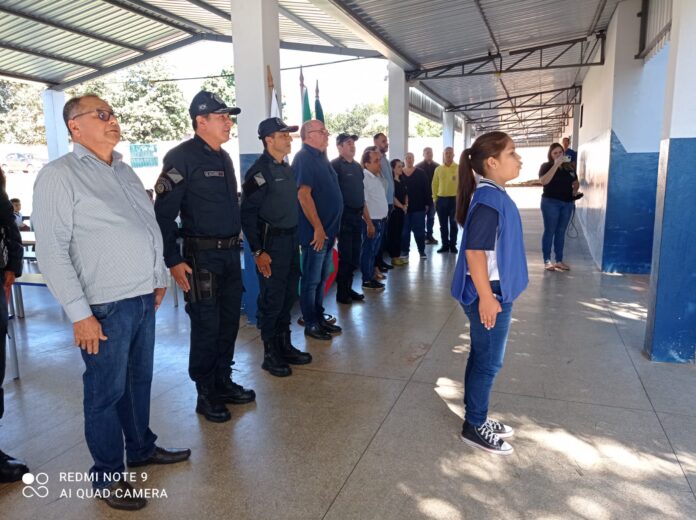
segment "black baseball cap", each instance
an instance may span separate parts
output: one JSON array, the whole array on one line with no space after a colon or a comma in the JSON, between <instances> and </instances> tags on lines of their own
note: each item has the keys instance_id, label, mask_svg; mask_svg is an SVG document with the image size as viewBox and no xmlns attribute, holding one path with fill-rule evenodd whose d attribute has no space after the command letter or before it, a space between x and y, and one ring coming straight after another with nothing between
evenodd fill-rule
<instances>
[{"instance_id":1,"label":"black baseball cap","mask_svg":"<svg viewBox=\"0 0 696 520\"><path fill-rule=\"evenodd\" d=\"M355 141L359 140L357 135L353 135L346 133L340 133L336 138L336 145L339 145L346 141L346 140L351 139Z\"/></svg>"},{"instance_id":2,"label":"black baseball cap","mask_svg":"<svg viewBox=\"0 0 696 520\"><path fill-rule=\"evenodd\" d=\"M192 119L199 115L205 115L213 113L218 114L226 113L232 115L236 115L240 113L241 109L237 107L228 107L222 99L217 94L203 90L194 96L189 108L189 113Z\"/></svg>"},{"instance_id":3,"label":"black baseball cap","mask_svg":"<svg viewBox=\"0 0 696 520\"><path fill-rule=\"evenodd\" d=\"M299 127L297 126L289 126L285 123L278 117L273 117L264 120L259 124L258 129L258 133L259 139L263 139L263 138L272 134L276 132L296 132Z\"/></svg>"}]
</instances>

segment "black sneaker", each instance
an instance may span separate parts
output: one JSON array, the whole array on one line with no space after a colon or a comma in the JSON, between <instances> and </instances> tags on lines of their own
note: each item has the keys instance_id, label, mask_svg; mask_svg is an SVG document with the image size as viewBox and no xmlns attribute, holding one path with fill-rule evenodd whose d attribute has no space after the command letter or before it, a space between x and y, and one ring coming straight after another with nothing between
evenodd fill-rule
<instances>
[{"instance_id":1,"label":"black sneaker","mask_svg":"<svg viewBox=\"0 0 696 520\"><path fill-rule=\"evenodd\" d=\"M419 253L420 259L427 259L427 255L426 255L425 251L423 251Z\"/></svg>"},{"instance_id":2,"label":"black sneaker","mask_svg":"<svg viewBox=\"0 0 696 520\"><path fill-rule=\"evenodd\" d=\"M451 248L450 246L450 252L452 253L456 253L454 254L458 253L458 248L456 246L452 246Z\"/></svg>"},{"instance_id":3,"label":"black sneaker","mask_svg":"<svg viewBox=\"0 0 696 520\"><path fill-rule=\"evenodd\" d=\"M367 290L382 291L384 290L385 286L381 283L374 280L372 280L368 282L363 282L362 287Z\"/></svg>"},{"instance_id":4,"label":"black sneaker","mask_svg":"<svg viewBox=\"0 0 696 520\"><path fill-rule=\"evenodd\" d=\"M471 425L465 421L462 429L461 438L467 444L496 455L509 455L513 453L513 448L510 444L503 440L485 423L478 427Z\"/></svg>"},{"instance_id":5,"label":"black sneaker","mask_svg":"<svg viewBox=\"0 0 696 520\"><path fill-rule=\"evenodd\" d=\"M364 294L359 293L353 290L350 291L350 296L353 301L363 301L365 298Z\"/></svg>"},{"instance_id":6,"label":"black sneaker","mask_svg":"<svg viewBox=\"0 0 696 520\"><path fill-rule=\"evenodd\" d=\"M515 432L513 428L498 421L488 418L485 424L500 438L508 438L513 436Z\"/></svg>"},{"instance_id":7,"label":"black sneaker","mask_svg":"<svg viewBox=\"0 0 696 520\"><path fill-rule=\"evenodd\" d=\"M444 245L439 249L438 248L437 253L448 253L450 250L449 246L444 246Z\"/></svg>"}]
</instances>

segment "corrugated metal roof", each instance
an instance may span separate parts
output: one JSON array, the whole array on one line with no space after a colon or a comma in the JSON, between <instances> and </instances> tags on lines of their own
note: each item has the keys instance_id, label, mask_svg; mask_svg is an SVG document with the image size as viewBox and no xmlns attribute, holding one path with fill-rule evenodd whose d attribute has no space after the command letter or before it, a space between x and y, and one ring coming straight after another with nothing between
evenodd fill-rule
<instances>
[{"instance_id":1,"label":"corrugated metal roof","mask_svg":"<svg viewBox=\"0 0 696 520\"><path fill-rule=\"evenodd\" d=\"M510 51L590 36L606 28L619 0L279 0L279 26L281 42L293 45L348 47L357 51L375 46L389 51L419 69L437 67L498 53L506 57ZM129 60L140 59L204 38L214 39L230 35L229 0L148 0L144 2L132 0L4 0L0 5L0 74L60 84L103 70L110 70ZM449 107L466 103L568 87L580 82L588 68L571 67L485 75L421 80L420 85L438 97L438 102ZM560 55L561 47L547 52L560 54L552 64L557 67L577 63L581 55L577 46ZM515 67L539 68L539 55L531 55ZM490 62L477 71L494 72L498 62ZM496 112L503 116L510 110L500 109Z\"/></svg>"},{"instance_id":2,"label":"corrugated metal roof","mask_svg":"<svg viewBox=\"0 0 696 520\"><path fill-rule=\"evenodd\" d=\"M504 55L510 51L592 36L606 29L619 0L431 0L426 2L419 0L327 0L333 5L348 11L361 27L376 35L397 54L409 61L418 69L427 69L456 63L500 52ZM572 67L443 79L427 79L420 82L452 105L568 87L580 82L588 68ZM580 47L573 47L552 63L556 67L580 63ZM539 55L532 55L515 67L539 68ZM478 72L495 72L495 65L491 63L481 68ZM554 57L561 52L562 48L547 52ZM315 0L319 5L326 4L326 0ZM499 110L498 114L505 114L506 110Z\"/></svg>"},{"instance_id":3,"label":"corrugated metal roof","mask_svg":"<svg viewBox=\"0 0 696 520\"><path fill-rule=\"evenodd\" d=\"M51 84L62 84L104 69L112 70L128 60L143 58L203 38L217 39L231 35L229 0L212 0L192 2L185 0L148 0L144 2L129 0L3 0L0 4L0 75L40 81ZM352 32L306 0L281 0L279 22L281 42L311 46L325 47L335 45L348 49L369 50L369 46Z\"/></svg>"}]
</instances>

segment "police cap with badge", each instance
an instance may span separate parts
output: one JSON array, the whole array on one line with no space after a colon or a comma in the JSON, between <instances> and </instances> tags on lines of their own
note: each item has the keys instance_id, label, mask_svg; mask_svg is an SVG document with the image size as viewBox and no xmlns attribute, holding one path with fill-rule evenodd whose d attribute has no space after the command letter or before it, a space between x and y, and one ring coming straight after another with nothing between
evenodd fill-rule
<instances>
[{"instance_id":1,"label":"police cap with badge","mask_svg":"<svg viewBox=\"0 0 696 520\"><path fill-rule=\"evenodd\" d=\"M189 108L189 114L192 120L195 120L196 116L211 114L225 114L236 115L241 113L241 109L237 107L228 107L224 101L216 94L211 92L202 90L194 96ZM178 184L184 180L184 176L175 168L172 168L160 175L154 187L155 191L159 196L172 191Z\"/></svg>"}]
</instances>

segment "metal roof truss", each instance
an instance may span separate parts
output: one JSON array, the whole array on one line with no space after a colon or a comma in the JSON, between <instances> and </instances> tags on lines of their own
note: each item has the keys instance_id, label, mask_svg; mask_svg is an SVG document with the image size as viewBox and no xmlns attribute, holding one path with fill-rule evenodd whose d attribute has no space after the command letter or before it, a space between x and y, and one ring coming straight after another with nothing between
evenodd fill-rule
<instances>
[{"instance_id":1,"label":"metal roof truss","mask_svg":"<svg viewBox=\"0 0 696 520\"><path fill-rule=\"evenodd\" d=\"M430 80L492 74L564 68L572 68L603 65L605 57L605 33L598 33L594 39L586 38L581 38L506 52L501 52L437 67L407 71L406 76L408 81L421 80ZM564 55L574 55L570 60L563 60ZM600 54L595 53L599 45Z\"/></svg>"},{"instance_id":2,"label":"metal roof truss","mask_svg":"<svg viewBox=\"0 0 696 520\"><path fill-rule=\"evenodd\" d=\"M446 108L446 111L459 112L464 112L480 110L492 110L509 109L513 110L522 109L532 109L565 106L581 103L581 97L582 87L578 85L565 88L555 89L538 92L488 100L479 101Z\"/></svg>"}]
</instances>

